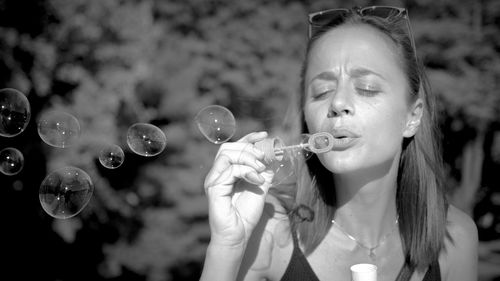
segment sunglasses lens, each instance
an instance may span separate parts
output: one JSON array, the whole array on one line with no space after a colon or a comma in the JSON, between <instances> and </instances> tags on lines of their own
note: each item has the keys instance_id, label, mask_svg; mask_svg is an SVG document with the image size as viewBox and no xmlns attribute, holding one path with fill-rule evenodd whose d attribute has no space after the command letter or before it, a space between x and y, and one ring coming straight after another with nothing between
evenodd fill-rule
<instances>
[{"instance_id":1,"label":"sunglasses lens","mask_svg":"<svg viewBox=\"0 0 500 281\"><path fill-rule=\"evenodd\" d=\"M332 26L334 26L340 24L348 13L350 11L344 10L330 10L332 11L328 11L314 15L311 19L311 25L319 27Z\"/></svg>"},{"instance_id":2,"label":"sunglasses lens","mask_svg":"<svg viewBox=\"0 0 500 281\"><path fill-rule=\"evenodd\" d=\"M371 7L360 10L360 14L363 16L373 16L382 18L386 19L391 17L398 16L401 12L402 11L398 9L393 7Z\"/></svg>"},{"instance_id":3,"label":"sunglasses lens","mask_svg":"<svg viewBox=\"0 0 500 281\"><path fill-rule=\"evenodd\" d=\"M323 28L335 26L342 23L344 19L348 14L349 10L338 9L336 10L332 10L326 11L313 15L310 19L310 32L309 36L311 36Z\"/></svg>"}]
</instances>

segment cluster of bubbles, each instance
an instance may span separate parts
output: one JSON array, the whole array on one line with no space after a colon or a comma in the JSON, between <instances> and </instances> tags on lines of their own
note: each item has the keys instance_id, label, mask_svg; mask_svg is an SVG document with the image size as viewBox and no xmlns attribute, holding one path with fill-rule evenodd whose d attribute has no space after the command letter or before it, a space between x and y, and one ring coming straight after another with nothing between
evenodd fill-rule
<instances>
[{"instance_id":1,"label":"cluster of bubbles","mask_svg":"<svg viewBox=\"0 0 500 281\"><path fill-rule=\"evenodd\" d=\"M0 136L9 138L17 136L24 131L31 117L31 107L25 95L17 90L9 88L0 90ZM1 149L0 154L0 172L6 175L14 175L19 173L22 169L24 165L24 156L18 149L11 147Z\"/></svg>"},{"instance_id":2,"label":"cluster of bubbles","mask_svg":"<svg viewBox=\"0 0 500 281\"><path fill-rule=\"evenodd\" d=\"M41 183L39 191L39 198L41 205L45 212L55 218L62 219L70 218L80 213L89 202L93 194L94 188L91 178L86 172L79 168L71 166L66 166L48 174ZM37 128L38 134L43 142L50 146L58 148L67 148L77 143L81 134L80 122L72 114L57 110L50 110L41 113L37 121ZM7 88L0 90L0 136L10 138L21 134L26 128L30 120L31 114L30 104L25 94L15 89ZM159 128L149 123L136 123L129 127L127 134L127 144L131 151L141 156L150 157L158 155L165 149L167 143L166 134ZM13 147L7 147L0 150L0 172L9 176L18 174L24 166L24 157L20 150ZM109 169L116 169L123 164L125 157L124 150L117 144L105 144L101 148L97 156L101 165Z\"/></svg>"},{"instance_id":3,"label":"cluster of bubbles","mask_svg":"<svg viewBox=\"0 0 500 281\"><path fill-rule=\"evenodd\" d=\"M94 188L91 178L86 172L79 168L71 166L66 166L48 174L41 183L39 191L39 199L42 207L47 213L55 218L64 219L77 215L90 201ZM331 140L329 135L309 135L303 134L301 139L291 145L286 146L280 138L270 138L255 144L266 152L266 165L275 171L274 185L278 185L285 179L293 174L294 162L297 157L309 157L311 154L329 150L331 146ZM79 121L72 114L57 110L50 110L41 113L37 121L37 128L38 134L43 142L50 146L58 148L68 148L77 143L81 134L81 127ZM0 136L9 138L17 136L25 130L30 120L31 110L28 100L25 95L16 89L8 88L0 90ZM236 121L231 111L221 105L210 105L200 110L194 118L199 130L207 140L215 144L221 144L231 139L236 131ZM148 123L137 123L130 126L127 131L127 145L133 153L146 157L151 157L159 154L165 149L167 142L166 136L160 128ZM0 172L9 176L18 174L24 166L24 157L20 150L13 147L7 147L0 150ZM108 169L116 169L124 163L125 157L124 150L118 145L109 143L102 146L97 156L101 165Z\"/></svg>"}]
</instances>

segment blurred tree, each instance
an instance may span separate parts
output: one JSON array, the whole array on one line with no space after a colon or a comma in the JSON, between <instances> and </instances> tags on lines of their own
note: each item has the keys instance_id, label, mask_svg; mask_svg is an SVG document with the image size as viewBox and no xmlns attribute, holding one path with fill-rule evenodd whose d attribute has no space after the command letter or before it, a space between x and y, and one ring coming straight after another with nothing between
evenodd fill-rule
<instances>
[{"instance_id":1,"label":"blurred tree","mask_svg":"<svg viewBox=\"0 0 500 281\"><path fill-rule=\"evenodd\" d=\"M443 121L442 125L447 161L450 165L450 176L459 183L455 187L453 181L450 182L451 202L472 216L478 192L483 183L483 164L485 160L485 138L499 120L500 96L497 91L500 72L500 60L498 56L499 29L496 23L499 6L495 1L466 1L459 5L444 1L435 3L431 8L417 7L426 18L417 18L414 25L419 52L427 67L433 90L438 93L443 113ZM415 1L419 4L425 4L427 1Z\"/></svg>"},{"instance_id":2,"label":"blurred tree","mask_svg":"<svg viewBox=\"0 0 500 281\"><path fill-rule=\"evenodd\" d=\"M54 230L69 244L73 245L75 265L68 263L66 270L54 274L62 280L109 278L118 279L143 278L148 280L197 279L206 244L209 237L206 204L202 188L203 178L218 148L204 139L193 122L194 115L207 104L222 104L235 113L238 126L236 138L255 130L265 129L285 135L295 126L296 116L287 116L295 102L303 39L305 35L304 10L300 3L290 3L211 1L69 1L53 0L47 2L46 10L53 18L41 35L27 43L27 53L33 57L34 74L26 75L25 82L37 95L46 98L39 111L54 108L72 113L80 121L83 133L77 146L66 149L55 149L44 146L48 171L67 165L79 166L91 176L96 187L93 200L81 214L72 220L54 222ZM168 140L167 150L156 158L139 157L126 149L125 163L118 170L107 170L99 165L96 155L102 142L116 143L126 148L126 131L134 122L148 122L158 126L166 132ZM90 260L77 255L94 256ZM182 270L187 266L193 270Z\"/></svg>"}]
</instances>

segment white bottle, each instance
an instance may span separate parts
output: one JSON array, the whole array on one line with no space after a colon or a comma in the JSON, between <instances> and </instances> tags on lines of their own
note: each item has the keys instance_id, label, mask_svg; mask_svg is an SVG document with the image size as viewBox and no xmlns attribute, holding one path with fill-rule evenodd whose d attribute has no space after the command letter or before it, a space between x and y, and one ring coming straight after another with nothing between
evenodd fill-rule
<instances>
[{"instance_id":1,"label":"white bottle","mask_svg":"<svg viewBox=\"0 0 500 281\"><path fill-rule=\"evenodd\" d=\"M370 264L365 263L363 264L357 264L350 267L351 271L352 281L377 281L377 266Z\"/></svg>"}]
</instances>

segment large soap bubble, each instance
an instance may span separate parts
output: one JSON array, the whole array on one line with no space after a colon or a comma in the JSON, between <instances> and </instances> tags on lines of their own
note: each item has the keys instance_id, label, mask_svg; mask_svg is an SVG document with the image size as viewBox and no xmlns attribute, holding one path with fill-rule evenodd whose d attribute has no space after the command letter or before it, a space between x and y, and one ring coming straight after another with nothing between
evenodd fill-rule
<instances>
[{"instance_id":1,"label":"large soap bubble","mask_svg":"<svg viewBox=\"0 0 500 281\"><path fill-rule=\"evenodd\" d=\"M1 150L0 153L0 172L6 175L14 175L19 173L22 169L24 165L24 157L22 153L16 148L9 147Z\"/></svg>"},{"instance_id":2,"label":"large soap bubble","mask_svg":"<svg viewBox=\"0 0 500 281\"><path fill-rule=\"evenodd\" d=\"M46 176L46 177L41 184L39 191L39 198L42 208L50 215L55 218L62 219L70 218L78 214L89 202L93 193L94 186L89 175L81 169L72 166L68 166L53 172Z\"/></svg>"},{"instance_id":3,"label":"large soap bubble","mask_svg":"<svg viewBox=\"0 0 500 281\"><path fill-rule=\"evenodd\" d=\"M127 143L130 149L135 153L139 155L148 157L157 155L161 153L164 149L166 147L167 141L166 137L163 131L157 127L151 124L145 123L136 123L129 127L127 134Z\"/></svg>"},{"instance_id":4,"label":"large soap bubble","mask_svg":"<svg viewBox=\"0 0 500 281\"><path fill-rule=\"evenodd\" d=\"M60 111L55 111L51 110L43 113L40 117L38 123L38 134L45 143L52 146L62 148L68 147L76 143L80 136L80 125L77 119L72 115L68 113Z\"/></svg>"},{"instance_id":5,"label":"large soap bubble","mask_svg":"<svg viewBox=\"0 0 500 281\"><path fill-rule=\"evenodd\" d=\"M195 121L197 125L199 130L206 138L206 139L215 144L219 144L223 143L227 141L234 135L236 127L235 119L232 113L226 108L222 106L216 105L211 105L206 107L199 111L195 117Z\"/></svg>"},{"instance_id":6,"label":"large soap bubble","mask_svg":"<svg viewBox=\"0 0 500 281\"><path fill-rule=\"evenodd\" d=\"M13 137L24 131L28 124L31 116L31 107L25 95L19 91L11 88L7 88L0 90L0 136L7 137Z\"/></svg>"}]
</instances>

